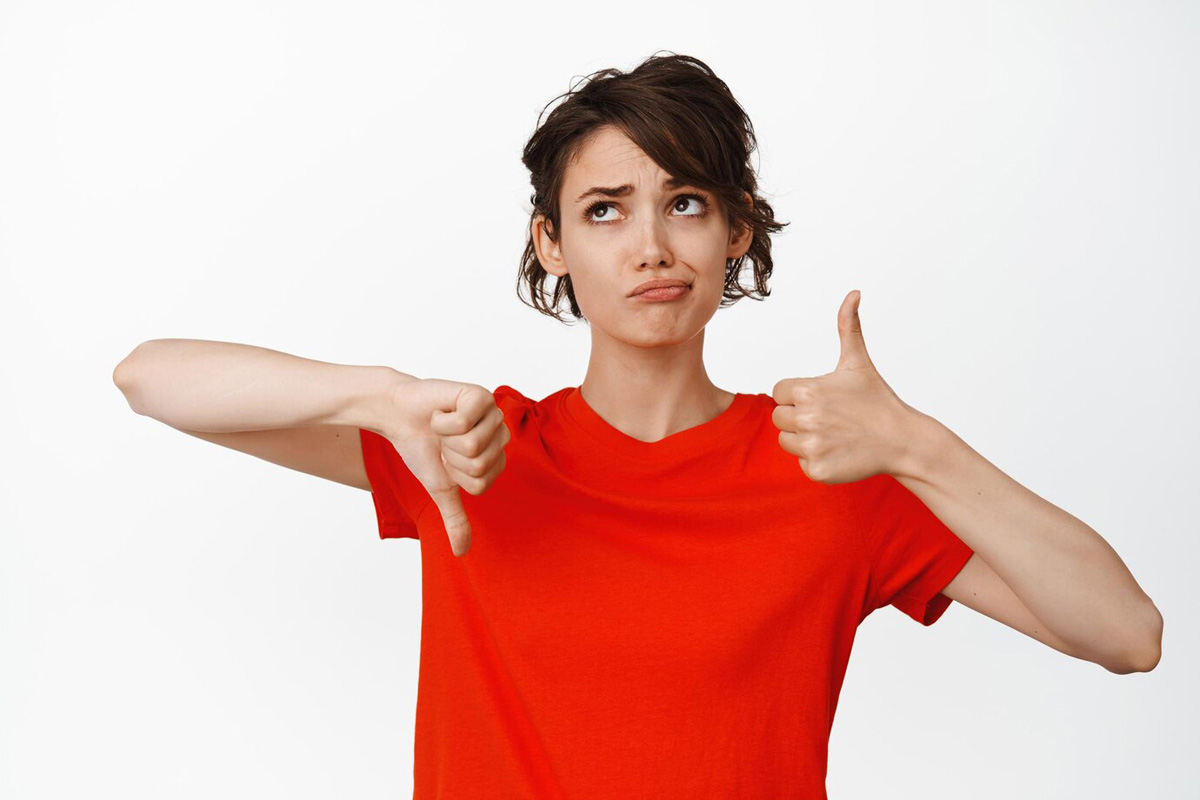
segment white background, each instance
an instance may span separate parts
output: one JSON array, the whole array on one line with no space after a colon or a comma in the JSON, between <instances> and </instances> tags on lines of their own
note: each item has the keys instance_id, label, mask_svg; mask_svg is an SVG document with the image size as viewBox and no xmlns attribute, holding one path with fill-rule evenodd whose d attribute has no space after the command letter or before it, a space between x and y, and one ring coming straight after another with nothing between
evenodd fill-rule
<instances>
[{"instance_id":1,"label":"white background","mask_svg":"<svg viewBox=\"0 0 1200 800\"><path fill-rule=\"evenodd\" d=\"M865 341L879 370L905 401L942 421L1009 475L1092 526L1115 548L1165 616L1164 658L1154 672L1121 676L1061 654L956 603L931 629L885 608L862 624L834 723L828 782L830 798L1193 798L1198 796L1196 538L1197 213L1200 209L1198 6L1184 3L591 3L403 8L399 3L39 2L0 5L0 316L4 470L0 493L0 796L6 798L394 798L410 796L420 617L419 543L378 540L370 495L191 438L130 410L110 379L114 365L142 340L171 337L234 340L337 363L388 364L413 375L516 387L535 400L583 380L589 343L586 325L569 328L521 304L514 289L531 194L519 153L543 106L581 76L609 65L628 70L660 48L702 58L728 83L757 126L762 190L791 228L776 238L772 297L718 312L706 335L708 372L722 389L768 393L779 378L828 373L837 361L836 309L848 291L861 288Z\"/></svg>"}]
</instances>

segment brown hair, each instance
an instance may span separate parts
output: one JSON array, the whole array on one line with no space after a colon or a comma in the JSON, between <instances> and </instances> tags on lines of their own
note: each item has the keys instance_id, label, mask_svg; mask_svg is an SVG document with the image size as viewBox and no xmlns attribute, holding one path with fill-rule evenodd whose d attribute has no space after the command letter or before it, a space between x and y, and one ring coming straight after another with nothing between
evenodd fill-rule
<instances>
[{"instance_id":1,"label":"brown hair","mask_svg":"<svg viewBox=\"0 0 1200 800\"><path fill-rule=\"evenodd\" d=\"M769 233L778 233L787 223L775 221L773 209L758 193L756 174L748 161L757 144L751 121L726 85L705 63L691 56L673 54L666 56L652 55L628 74L609 67L585 76L584 81L549 102L566 97L537 128L526 144L521 159L530 172L533 189L530 225L539 214L545 217L547 234L556 242L561 221L558 199L568 164L575 159L589 136L602 126L611 125L622 131L668 174L715 194L732 228L741 225L753 229L752 242L745 256L727 260L722 308L730 306L745 296L760 300L771 295L766 283L773 270ZM574 319L583 319L568 275L558 279L551 295L544 286L548 274L538 260L530 229L518 276L517 292L522 302L562 322L568 322L558 307L565 296ZM738 281L745 259L753 263L754 287L742 287ZM533 303L527 302L520 291L527 282ZM754 202L746 203L747 192Z\"/></svg>"}]
</instances>

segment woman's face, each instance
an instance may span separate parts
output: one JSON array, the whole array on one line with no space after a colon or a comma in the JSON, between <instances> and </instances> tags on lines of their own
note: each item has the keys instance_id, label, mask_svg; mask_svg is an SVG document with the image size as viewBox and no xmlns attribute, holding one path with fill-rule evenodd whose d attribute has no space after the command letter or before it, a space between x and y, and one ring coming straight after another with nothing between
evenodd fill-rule
<instances>
[{"instance_id":1,"label":"woman's face","mask_svg":"<svg viewBox=\"0 0 1200 800\"><path fill-rule=\"evenodd\" d=\"M576 161L568 165L559 199L561 220L559 241L552 243L542 227L540 217L534 220L533 236L539 261L548 272L560 277L570 274L576 300L593 331L634 346L655 347L686 343L702 330L719 306L723 294L726 259L741 257L749 247L751 236L748 228L735 237L714 195L689 185L671 185L671 177L622 132L607 125L596 132L583 146ZM677 279L690 287L679 298L654 302L631 295L640 284L654 279Z\"/></svg>"}]
</instances>

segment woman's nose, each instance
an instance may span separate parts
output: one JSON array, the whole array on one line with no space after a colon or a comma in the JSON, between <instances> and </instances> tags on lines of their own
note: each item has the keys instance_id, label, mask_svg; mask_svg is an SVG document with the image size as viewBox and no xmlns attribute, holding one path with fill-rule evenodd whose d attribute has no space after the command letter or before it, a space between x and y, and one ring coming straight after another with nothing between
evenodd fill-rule
<instances>
[{"instance_id":1,"label":"woman's nose","mask_svg":"<svg viewBox=\"0 0 1200 800\"><path fill-rule=\"evenodd\" d=\"M670 265L673 259L665 223L654 215L650 215L640 227L639 256L640 266L657 266L661 264Z\"/></svg>"}]
</instances>

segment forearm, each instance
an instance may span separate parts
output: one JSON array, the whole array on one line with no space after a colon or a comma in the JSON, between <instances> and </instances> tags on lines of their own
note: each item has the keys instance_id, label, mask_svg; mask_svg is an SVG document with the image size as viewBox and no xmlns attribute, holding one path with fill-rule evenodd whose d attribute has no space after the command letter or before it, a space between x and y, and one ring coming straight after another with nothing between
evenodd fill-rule
<instances>
[{"instance_id":1,"label":"forearm","mask_svg":"<svg viewBox=\"0 0 1200 800\"><path fill-rule=\"evenodd\" d=\"M114 381L136 413L154 418L175 428L209 432L228 432L284 428L323 424L354 426L377 430L382 399L398 381L414 378L389 367L344 365L314 360L248 344L190 339L158 339L142 343L115 368Z\"/></svg>"},{"instance_id":2,"label":"forearm","mask_svg":"<svg viewBox=\"0 0 1200 800\"><path fill-rule=\"evenodd\" d=\"M936 419L922 415L912 455L896 477L996 572L1037 618L1059 637L1100 663L1120 663L1131 652L1141 652L1156 626L1157 610L1114 549L1090 526L1026 488L997 468Z\"/></svg>"}]
</instances>

